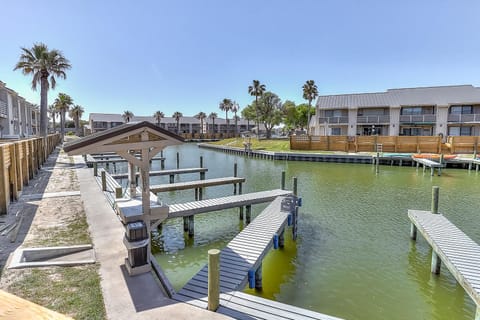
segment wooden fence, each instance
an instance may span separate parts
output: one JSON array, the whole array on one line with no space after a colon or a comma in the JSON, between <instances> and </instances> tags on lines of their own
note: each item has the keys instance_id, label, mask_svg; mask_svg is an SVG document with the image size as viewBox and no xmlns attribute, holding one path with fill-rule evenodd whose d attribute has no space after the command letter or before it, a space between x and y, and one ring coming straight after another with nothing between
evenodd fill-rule
<instances>
[{"instance_id":1,"label":"wooden fence","mask_svg":"<svg viewBox=\"0 0 480 320\"><path fill-rule=\"evenodd\" d=\"M37 174L41 166L46 160L47 156L53 151L60 141L60 134L53 134L43 138L35 138L15 141L7 140L0 141L0 214L6 214L10 201L17 200L24 186L28 184L30 180Z\"/></svg>"},{"instance_id":2,"label":"wooden fence","mask_svg":"<svg viewBox=\"0 0 480 320\"><path fill-rule=\"evenodd\" d=\"M444 152L451 153L476 153L480 138L475 136L462 136L448 137L447 143L443 144L440 136L355 136L351 137L347 136L312 136L300 135L300 136L290 136L290 150L316 150L333 151L356 152L373 152L377 151L377 145L381 145L383 152L418 153L440 153Z\"/></svg>"}]
</instances>

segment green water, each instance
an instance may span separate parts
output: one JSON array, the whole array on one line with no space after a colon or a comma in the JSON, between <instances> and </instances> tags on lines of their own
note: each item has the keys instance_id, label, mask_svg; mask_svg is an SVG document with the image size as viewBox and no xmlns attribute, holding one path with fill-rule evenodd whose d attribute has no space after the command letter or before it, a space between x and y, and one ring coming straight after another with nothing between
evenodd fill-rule
<instances>
[{"instance_id":1,"label":"green water","mask_svg":"<svg viewBox=\"0 0 480 320\"><path fill-rule=\"evenodd\" d=\"M444 267L439 277L430 273L430 247L420 235L416 244L409 239L409 222L406 209L430 209L431 189L434 185L440 186L440 211L474 240L480 243L479 214L480 174L459 169L444 169L441 177L428 175L411 167L381 166L378 176L371 165L274 161L251 159L202 149L190 144L165 150L167 168L175 167L175 152L181 152L181 167L198 167L199 156L203 155L208 178L232 176L234 162L238 162L239 176L245 177L244 191L248 192L278 188L282 169L286 171L288 182L294 176L298 176L300 196L304 199L299 218L299 237L295 244L289 236L284 250L271 251L263 262L264 291L245 290L250 293L347 319L449 319L474 319L475 305ZM181 219L168 221L153 242L157 259L176 288L182 287L206 262L208 248L223 248L243 227L237 209L202 215L195 218L195 239L184 237ZM194 200L194 190L163 194L167 203L180 202ZM207 188L205 198L232 195L232 186ZM198 180L198 174L176 176L176 181ZM152 183L168 183L168 177L152 178ZM265 206L253 206L253 214L258 214Z\"/></svg>"}]
</instances>

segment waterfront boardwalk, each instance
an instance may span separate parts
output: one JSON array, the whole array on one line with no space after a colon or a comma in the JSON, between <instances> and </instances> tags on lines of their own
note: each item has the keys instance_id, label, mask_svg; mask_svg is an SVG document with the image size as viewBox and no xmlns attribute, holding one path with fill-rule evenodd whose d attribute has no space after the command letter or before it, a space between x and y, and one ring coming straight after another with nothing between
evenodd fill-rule
<instances>
[{"instance_id":1,"label":"waterfront boardwalk","mask_svg":"<svg viewBox=\"0 0 480 320\"><path fill-rule=\"evenodd\" d=\"M169 184L153 185L150 186L150 191L155 192L153 193L164 192L182 190L203 188L207 187L224 185L231 184L240 184L245 182L245 178L237 177L224 177L220 178L217 178L202 180L172 183Z\"/></svg>"},{"instance_id":2,"label":"waterfront boardwalk","mask_svg":"<svg viewBox=\"0 0 480 320\"><path fill-rule=\"evenodd\" d=\"M480 319L480 246L454 225L442 214L433 214L429 211L412 210L408 210L408 217L430 245L432 249L472 299L477 306L476 316L476 320ZM439 272L440 264L433 260L432 265L432 271ZM433 266L436 262L439 266Z\"/></svg>"},{"instance_id":3,"label":"waterfront boardwalk","mask_svg":"<svg viewBox=\"0 0 480 320\"><path fill-rule=\"evenodd\" d=\"M249 274L254 270L257 274L261 274L261 266L263 258L274 245L274 235L283 237L290 212L282 210L282 201L286 197L277 197L260 215L231 241L220 253L220 305L216 312L238 319L339 319L333 317L281 303L241 293L237 290L242 290L249 280ZM208 265L206 265L172 298L205 309L208 303ZM257 287L259 279L261 284L261 278L254 281Z\"/></svg>"}]
</instances>

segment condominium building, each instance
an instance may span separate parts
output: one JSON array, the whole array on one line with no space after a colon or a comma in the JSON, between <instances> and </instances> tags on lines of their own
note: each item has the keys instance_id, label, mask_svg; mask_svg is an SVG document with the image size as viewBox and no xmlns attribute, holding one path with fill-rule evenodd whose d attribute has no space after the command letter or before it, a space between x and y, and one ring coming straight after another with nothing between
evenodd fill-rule
<instances>
[{"instance_id":1,"label":"condominium building","mask_svg":"<svg viewBox=\"0 0 480 320\"><path fill-rule=\"evenodd\" d=\"M179 119L179 133L182 134L218 133L222 134L235 132L235 123L234 119L229 119L229 125L227 130L226 120L221 118L212 119L207 117L203 121L203 127L201 127L201 121L194 117L188 116L184 116ZM102 131L125 123L125 120L121 114L91 113L89 115L89 125L92 133ZM177 122L175 118L171 117L165 117L161 119L159 126L172 132L177 132ZM243 119L238 119L237 122L238 132L248 131L252 130L254 123ZM152 123L157 123L157 120L152 116L134 116L130 120L131 122L144 121L148 121ZM216 128L212 128L214 124Z\"/></svg>"},{"instance_id":2,"label":"condominium building","mask_svg":"<svg viewBox=\"0 0 480 320\"><path fill-rule=\"evenodd\" d=\"M12 89L8 88L4 82L0 81L0 139L29 137L27 136L37 135L39 128L39 111L37 106L27 101Z\"/></svg>"},{"instance_id":3,"label":"condominium building","mask_svg":"<svg viewBox=\"0 0 480 320\"><path fill-rule=\"evenodd\" d=\"M453 86L421 87L415 88L390 89L385 92L320 96L317 101L316 108L316 116L312 118L310 125L310 132L315 135L346 135L350 136L375 134L384 135L430 136L434 135L453 136L463 135L480 136L480 88L469 85L455 85Z\"/></svg>"}]
</instances>

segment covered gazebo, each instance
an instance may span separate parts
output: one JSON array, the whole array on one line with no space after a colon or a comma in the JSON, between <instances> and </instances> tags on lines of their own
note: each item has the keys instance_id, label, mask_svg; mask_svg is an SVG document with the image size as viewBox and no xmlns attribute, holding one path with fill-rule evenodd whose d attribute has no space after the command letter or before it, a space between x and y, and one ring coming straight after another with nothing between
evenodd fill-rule
<instances>
[{"instance_id":1,"label":"covered gazebo","mask_svg":"<svg viewBox=\"0 0 480 320\"><path fill-rule=\"evenodd\" d=\"M149 179L150 165L152 158L167 146L179 145L184 142L183 138L171 132L161 128L149 122L145 121L144 122L128 123L91 135L69 143L64 146L64 151L71 155L100 154L110 153L114 152L123 158L128 161L128 186L130 199L138 201L139 195L137 195L136 174L135 166L139 168L141 181L141 196L142 210L140 218L146 225L148 238L147 261L150 262L150 222L152 218L159 219L158 214L152 216L150 200L150 187ZM132 275L132 268L127 265L127 268ZM138 268L147 271L150 267Z\"/></svg>"}]
</instances>

